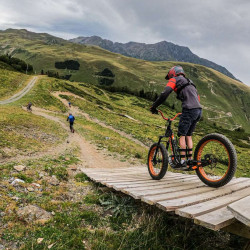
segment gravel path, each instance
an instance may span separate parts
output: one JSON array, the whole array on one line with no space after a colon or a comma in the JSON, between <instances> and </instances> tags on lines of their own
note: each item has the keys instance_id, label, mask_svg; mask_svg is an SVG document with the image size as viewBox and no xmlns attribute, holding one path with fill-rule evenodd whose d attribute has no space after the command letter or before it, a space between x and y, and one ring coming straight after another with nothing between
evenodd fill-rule
<instances>
[{"instance_id":1,"label":"gravel path","mask_svg":"<svg viewBox=\"0 0 250 250\"><path fill-rule=\"evenodd\" d=\"M8 104L16 101L20 99L31 90L38 78L37 76L34 76L30 81L26 87L19 92L14 95L8 99L0 101L0 105Z\"/></svg>"}]
</instances>

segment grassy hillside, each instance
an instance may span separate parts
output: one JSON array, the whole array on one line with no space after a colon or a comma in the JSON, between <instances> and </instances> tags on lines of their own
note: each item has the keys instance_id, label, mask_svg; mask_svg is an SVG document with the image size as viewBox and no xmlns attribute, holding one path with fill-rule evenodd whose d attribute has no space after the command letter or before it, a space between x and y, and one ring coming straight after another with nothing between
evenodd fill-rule
<instances>
[{"instance_id":1,"label":"grassy hillside","mask_svg":"<svg viewBox=\"0 0 250 250\"><path fill-rule=\"evenodd\" d=\"M34 70L39 74L43 68L44 72L52 69L62 75L72 75L70 80L77 81L81 81L86 83L100 85L105 88L112 89L116 91L127 89L137 94L142 90L149 93L154 92L160 93L164 87L165 83L164 78L168 69L178 62L150 62L127 57L117 54L109 52L98 47L73 44L62 39L51 36L47 34L40 34L29 32L25 30L7 30L0 32L0 53L10 53L26 61L34 66ZM212 121L219 126L232 129L242 126L245 130L250 131L249 121L250 107L249 103L250 97L250 88L245 85L226 76L214 70L202 66L189 63L178 63L182 65L187 74L196 84L201 96L201 101L204 106L204 116ZM55 69L55 62L63 62L66 60L74 60L80 63L80 70ZM111 81L104 81L100 82L101 77L95 74L102 72L106 68L110 69L115 76ZM176 109L180 109L178 102L173 95L168 101L170 106L175 105Z\"/></svg>"},{"instance_id":2,"label":"grassy hillside","mask_svg":"<svg viewBox=\"0 0 250 250\"><path fill-rule=\"evenodd\" d=\"M67 135L65 130L58 124L33 113L26 112L20 107L30 101L37 107L45 109L44 113L60 120L66 124L67 107L54 95L55 91L61 91L59 98L71 101L73 106L79 108L76 118L75 127L78 135L95 145L100 151L118 158L120 162L145 163L149 144L156 140L158 135L164 133L164 122L160 116L152 115L148 110L151 102L133 95L109 92L89 83L65 81L41 76L31 91L17 102L1 106L0 130L1 148L7 156L1 155L1 162L12 156L18 156L0 165L0 211L1 215L0 228L0 243L10 249L86 249L164 249L168 248L181 249L229 249L242 248L247 240L221 232L214 232L199 226L194 225L191 220L170 215L153 207L136 202L126 196L113 192L106 188L92 184L86 176L77 169L85 166L85 162L81 160L77 143L73 146L67 143L58 156L48 154L41 156L38 152L49 148L55 151L56 145L66 139ZM232 132L214 126L213 121L204 119L197 128L197 132L194 137L195 143L205 134L211 132L221 132L229 137L234 142L238 156L238 169L236 175L250 177L249 142L245 140L249 135L242 132ZM51 214L51 220L36 222L34 218L29 221L17 215L18 211L28 205L33 205L45 210ZM164 113L172 117L177 112L163 106ZM26 166L25 170L21 172L15 171L13 167L19 164ZM25 181L17 185L10 184L14 177ZM50 183L52 176L58 180L57 184ZM36 156L22 159L20 155ZM144 144L138 144L133 140L137 140ZM177 123L173 124L176 130Z\"/></svg>"},{"instance_id":3,"label":"grassy hillside","mask_svg":"<svg viewBox=\"0 0 250 250\"><path fill-rule=\"evenodd\" d=\"M6 99L11 96L13 95L25 86L30 78L30 76L14 71L13 68L8 65L4 63L0 62L0 100Z\"/></svg>"},{"instance_id":4,"label":"grassy hillside","mask_svg":"<svg viewBox=\"0 0 250 250\"><path fill-rule=\"evenodd\" d=\"M105 148L112 152L121 154L127 159L130 157L140 159L145 164L148 147L154 141L156 141L159 135L164 133L164 122L160 116L152 115L149 111L151 102L141 98L131 95L122 93L113 93L102 89L87 83L72 82L45 77L42 77L33 89L23 98L13 105L23 105L30 101L36 106L53 111L58 111L60 117L60 112L67 112L66 108L57 98L52 95L53 92L58 91L66 92L75 94L75 96L65 94L60 97L67 100L75 106L79 107L81 111L88 114L93 120L87 120L82 117L78 118L76 124L78 131L89 140L91 140L101 148ZM214 132L222 133L231 139L237 149L238 159L238 169L237 176L246 176L250 177L250 173L248 152L250 147L249 140L249 134L239 131L230 131L214 125L214 121L204 118L199 124L194 138L195 144L206 134ZM140 146L109 129L96 124L95 119L102 122L126 133L145 144L145 147ZM169 116L174 116L176 111L164 106L161 109ZM175 122L173 126L177 129L178 122ZM127 150L124 150L124 145L126 145ZM130 119L125 116L134 118ZM106 140L107 136L110 139Z\"/></svg>"},{"instance_id":5,"label":"grassy hillside","mask_svg":"<svg viewBox=\"0 0 250 250\"><path fill-rule=\"evenodd\" d=\"M63 138L65 138L65 134L63 130L54 123L53 122L49 122L44 118L38 117L26 112L19 106L0 106L1 117L0 118L0 124L1 128L0 135L0 161L8 160L10 158L18 156L20 157L29 155L31 156L36 153L44 151L52 146L55 146L59 143L61 143Z\"/></svg>"}]
</instances>

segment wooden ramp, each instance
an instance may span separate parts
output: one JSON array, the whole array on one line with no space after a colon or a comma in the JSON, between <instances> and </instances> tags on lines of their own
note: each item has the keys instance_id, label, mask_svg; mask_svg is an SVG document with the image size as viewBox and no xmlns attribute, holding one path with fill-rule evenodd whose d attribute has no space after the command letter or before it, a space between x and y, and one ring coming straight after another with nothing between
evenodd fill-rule
<instances>
[{"instance_id":1,"label":"wooden ramp","mask_svg":"<svg viewBox=\"0 0 250 250\"><path fill-rule=\"evenodd\" d=\"M228 208L233 214L236 219L244 224L249 227L250 227L250 195L246 197L229 205L228 204Z\"/></svg>"},{"instance_id":2,"label":"wooden ramp","mask_svg":"<svg viewBox=\"0 0 250 250\"><path fill-rule=\"evenodd\" d=\"M223 187L217 189L209 187L202 183L196 175L192 175L168 172L162 180L156 181L151 178L146 167L133 167L129 168L100 169L88 168L80 169L92 180L124 193L151 205L155 205L165 211L172 211L180 216L193 219L195 223L213 230L225 229L229 230L235 222L239 220L236 224L244 231L240 235L250 239L250 178L233 178L230 183ZM243 231L238 229L236 233L240 231Z\"/></svg>"}]
</instances>

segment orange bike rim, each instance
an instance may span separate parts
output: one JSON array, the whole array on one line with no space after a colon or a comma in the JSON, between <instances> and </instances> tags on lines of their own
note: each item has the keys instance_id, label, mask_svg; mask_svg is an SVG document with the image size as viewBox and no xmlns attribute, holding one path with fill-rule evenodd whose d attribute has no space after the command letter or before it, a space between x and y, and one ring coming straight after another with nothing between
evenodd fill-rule
<instances>
[{"instance_id":1,"label":"orange bike rim","mask_svg":"<svg viewBox=\"0 0 250 250\"><path fill-rule=\"evenodd\" d=\"M154 167L152 162L156 148L158 146L154 146L156 147L153 147L151 151L150 150L149 159L148 161L150 172L155 176L159 175L155 173ZM163 162L162 163L160 170L162 168ZM159 150L161 151L160 147Z\"/></svg>"},{"instance_id":2,"label":"orange bike rim","mask_svg":"<svg viewBox=\"0 0 250 250\"><path fill-rule=\"evenodd\" d=\"M208 181L213 182L217 182L223 179L227 174L229 170L230 166L230 158L228 150L224 144L218 140L214 139L210 139L210 140L204 142L199 149L197 157L198 162L199 161L201 160L201 156L203 148L207 145L208 142L212 141L219 142L225 149L227 153L229 161L228 163L228 167L226 173L219 179L215 180L208 178L207 174L206 173L203 168L204 167L198 167L198 169L201 175Z\"/></svg>"}]
</instances>

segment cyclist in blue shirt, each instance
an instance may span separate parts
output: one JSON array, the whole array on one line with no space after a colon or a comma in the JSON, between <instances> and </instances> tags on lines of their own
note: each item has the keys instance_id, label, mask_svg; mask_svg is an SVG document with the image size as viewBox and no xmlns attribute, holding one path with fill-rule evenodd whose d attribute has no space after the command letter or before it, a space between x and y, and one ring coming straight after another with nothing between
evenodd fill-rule
<instances>
[{"instance_id":1,"label":"cyclist in blue shirt","mask_svg":"<svg viewBox=\"0 0 250 250\"><path fill-rule=\"evenodd\" d=\"M70 112L68 118L67 116L67 121L69 121L70 126L70 130L73 134L74 133L74 129L73 126L75 119L75 118Z\"/></svg>"}]
</instances>

